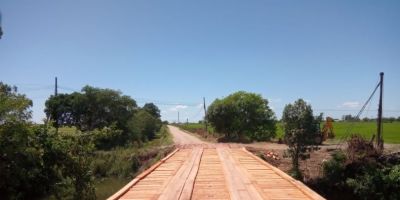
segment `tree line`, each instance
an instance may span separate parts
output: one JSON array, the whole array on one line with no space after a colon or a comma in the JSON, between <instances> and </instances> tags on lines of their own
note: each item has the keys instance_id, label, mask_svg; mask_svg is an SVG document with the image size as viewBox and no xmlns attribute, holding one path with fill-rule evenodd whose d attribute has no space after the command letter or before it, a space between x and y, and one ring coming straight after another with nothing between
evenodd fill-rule
<instances>
[{"instance_id":1,"label":"tree line","mask_svg":"<svg viewBox=\"0 0 400 200\"><path fill-rule=\"evenodd\" d=\"M115 148L121 146L135 146L140 147L144 142L154 139L156 132L161 128L160 110L153 103L148 103L140 108L131 97L124 95L119 91L88 86L83 87L81 92L51 96L46 102L45 112L49 123L41 125L31 122L31 111L32 101L23 94L18 93L17 87L0 82L0 199L40 199L50 195L58 199L95 199L91 162L95 151ZM60 128L66 126L76 127L76 132L67 134L56 131Z\"/></svg>"},{"instance_id":2,"label":"tree line","mask_svg":"<svg viewBox=\"0 0 400 200\"><path fill-rule=\"evenodd\" d=\"M362 119L356 116L350 115L352 114L342 115L342 121L347 121L352 122L356 121L357 122L361 121L366 122L370 122L378 120L375 118L370 118L366 117L362 118ZM400 121L400 117L382 117L382 121L386 123L398 122Z\"/></svg>"}]
</instances>

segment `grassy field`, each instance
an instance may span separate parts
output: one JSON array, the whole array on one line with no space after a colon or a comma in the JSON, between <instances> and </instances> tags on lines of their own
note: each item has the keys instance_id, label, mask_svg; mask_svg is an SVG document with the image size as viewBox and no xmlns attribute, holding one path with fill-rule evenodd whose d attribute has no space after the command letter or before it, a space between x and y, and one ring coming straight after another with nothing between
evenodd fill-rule
<instances>
[{"instance_id":1,"label":"grassy field","mask_svg":"<svg viewBox=\"0 0 400 200\"><path fill-rule=\"evenodd\" d=\"M195 131L199 129L203 129L205 128L204 124L196 123L186 123L179 125L181 128L194 133L195 132L197 132ZM214 130L209 124L208 127L208 132L213 134Z\"/></svg>"},{"instance_id":2,"label":"grassy field","mask_svg":"<svg viewBox=\"0 0 400 200\"><path fill-rule=\"evenodd\" d=\"M374 133L376 133L376 122L334 122L333 124L335 136L336 136L334 140L339 140L345 137L350 133L356 133L361 135L369 139L371 138ZM384 142L389 143L393 143L400 144L400 122L394 122L392 123L383 123L383 134ZM192 132L197 129L205 128L203 124L193 123L183 124L182 123L181 128L182 128ZM283 137L283 129L281 123L277 123L277 134L276 138L279 138ZM209 127L209 131L213 131L213 129Z\"/></svg>"},{"instance_id":3,"label":"grassy field","mask_svg":"<svg viewBox=\"0 0 400 200\"><path fill-rule=\"evenodd\" d=\"M359 134L370 140L371 136L376 133L376 122L334 122L333 125L335 136L333 141L342 139L351 134ZM394 122L392 123L383 123L383 134L384 142L388 143L392 143L399 144L400 142L400 122ZM281 124L278 124L277 138L282 137L283 135L283 129Z\"/></svg>"}]
</instances>

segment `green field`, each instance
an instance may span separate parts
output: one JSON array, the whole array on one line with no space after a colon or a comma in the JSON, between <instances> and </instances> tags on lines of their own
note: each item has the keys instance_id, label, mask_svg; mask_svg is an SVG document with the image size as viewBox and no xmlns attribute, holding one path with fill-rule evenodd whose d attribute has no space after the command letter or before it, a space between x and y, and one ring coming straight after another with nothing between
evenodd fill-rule
<instances>
[{"instance_id":1,"label":"green field","mask_svg":"<svg viewBox=\"0 0 400 200\"><path fill-rule=\"evenodd\" d=\"M370 139L372 135L376 133L376 122L334 122L333 124L335 137L334 140L339 140L344 138L350 134L359 134L365 137L365 138ZM394 122L392 123L383 123L383 134L384 142L389 143L400 143L400 122ZM277 136L278 138L283 136L283 130L282 126L278 122L277 128L278 126Z\"/></svg>"},{"instance_id":2,"label":"green field","mask_svg":"<svg viewBox=\"0 0 400 200\"><path fill-rule=\"evenodd\" d=\"M203 129L204 131L205 126L204 124L196 123L185 123L178 126L181 127L181 128L194 133L195 132L199 129ZM208 126L208 132L213 133L214 131L214 130L209 124Z\"/></svg>"},{"instance_id":3,"label":"green field","mask_svg":"<svg viewBox=\"0 0 400 200\"><path fill-rule=\"evenodd\" d=\"M345 137L350 133L356 133L361 135L369 139L371 138L374 133L376 133L376 122L334 122L333 124L335 136L336 136L334 140L339 140ZM400 144L400 122L393 122L391 123L383 123L383 134L384 142L389 143L393 143ZM204 128L204 124L192 123L187 124L182 124L181 127L189 131L194 132L194 130ZM277 134L276 138L281 138L283 135L283 129L281 123L277 123ZM213 132L213 129L209 127L209 131Z\"/></svg>"}]
</instances>

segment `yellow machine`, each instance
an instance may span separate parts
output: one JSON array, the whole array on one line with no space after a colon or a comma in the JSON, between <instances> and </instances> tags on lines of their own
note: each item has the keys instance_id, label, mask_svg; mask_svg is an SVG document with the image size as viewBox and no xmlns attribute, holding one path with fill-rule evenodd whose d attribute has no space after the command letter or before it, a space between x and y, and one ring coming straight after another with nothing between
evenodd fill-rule
<instances>
[{"instance_id":1,"label":"yellow machine","mask_svg":"<svg viewBox=\"0 0 400 200\"><path fill-rule=\"evenodd\" d=\"M315 138L315 144L319 144L318 145L322 144L322 142L329 138L334 138L333 125L334 119L330 117L326 117L325 123L323 125L322 129L321 129L319 124L318 129L319 127L318 133Z\"/></svg>"},{"instance_id":2,"label":"yellow machine","mask_svg":"<svg viewBox=\"0 0 400 200\"><path fill-rule=\"evenodd\" d=\"M329 138L334 138L333 123L334 120L330 117L326 117L326 120L323 126L321 133L322 133L323 141L324 141Z\"/></svg>"}]
</instances>

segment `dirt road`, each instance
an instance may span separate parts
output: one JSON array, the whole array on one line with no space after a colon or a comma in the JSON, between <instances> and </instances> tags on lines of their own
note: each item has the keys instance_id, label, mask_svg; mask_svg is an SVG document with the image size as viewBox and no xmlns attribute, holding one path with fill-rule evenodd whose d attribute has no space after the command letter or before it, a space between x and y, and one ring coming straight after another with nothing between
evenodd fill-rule
<instances>
[{"instance_id":1,"label":"dirt road","mask_svg":"<svg viewBox=\"0 0 400 200\"><path fill-rule=\"evenodd\" d=\"M174 143L179 145L192 144L203 144L207 143L203 141L196 137L185 132L174 126L168 125L169 130L173 137L173 139Z\"/></svg>"}]
</instances>

